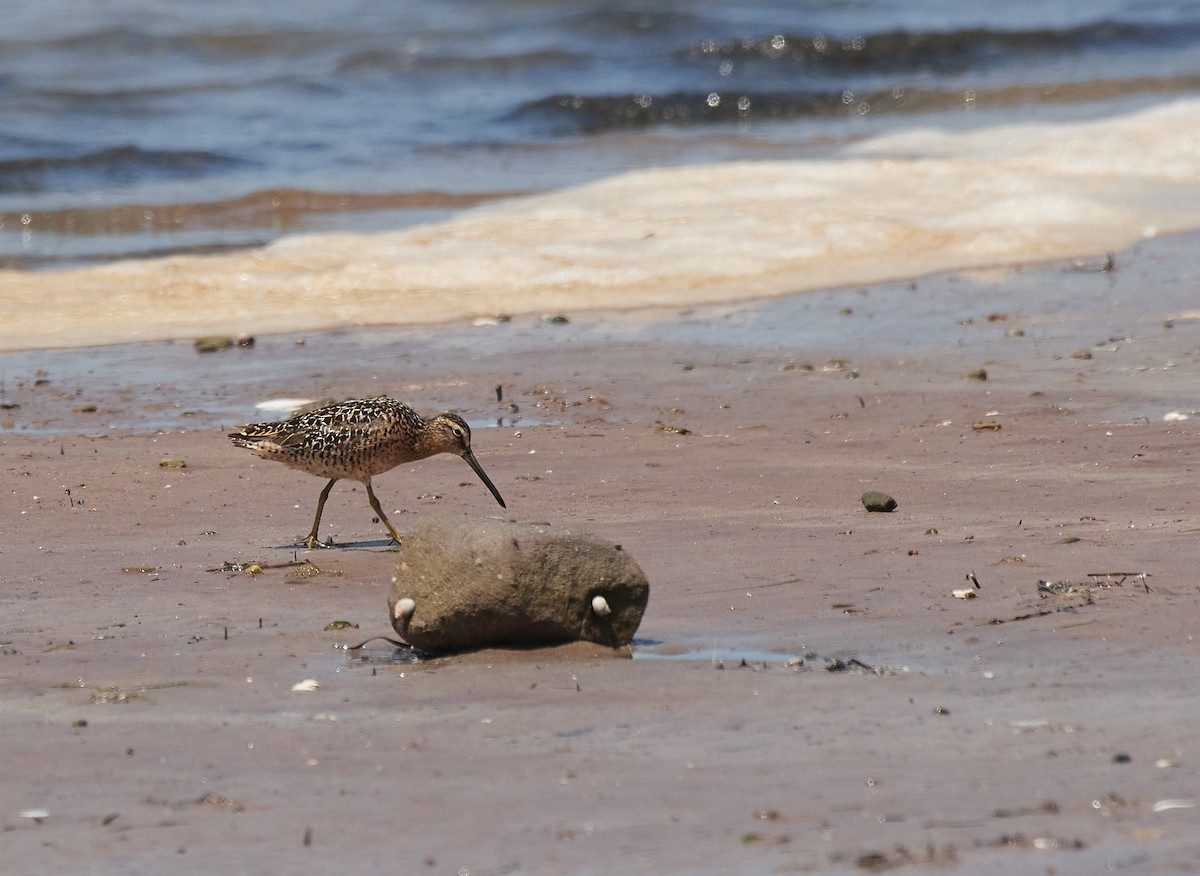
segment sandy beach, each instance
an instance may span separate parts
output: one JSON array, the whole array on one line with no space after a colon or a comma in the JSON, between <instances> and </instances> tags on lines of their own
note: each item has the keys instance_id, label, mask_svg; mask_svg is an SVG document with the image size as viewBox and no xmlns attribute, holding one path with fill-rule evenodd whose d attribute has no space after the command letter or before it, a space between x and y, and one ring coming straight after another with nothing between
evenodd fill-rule
<instances>
[{"instance_id":1,"label":"sandy beach","mask_svg":"<svg viewBox=\"0 0 1200 876\"><path fill-rule=\"evenodd\" d=\"M1196 825L1200 764L1195 742L1198 501L1196 497L1199 328L1194 235L1150 241L1101 261L946 275L717 308L635 315L595 312L557 326L528 316L497 325L257 336L256 346L200 356L185 342L6 354L0 451L4 496L0 599L7 775L0 794L6 873L287 873L833 873L902 869L981 873L1187 872L1200 867ZM293 546L308 526L321 482L232 448L224 432L255 417L254 403L277 396L340 397L388 392L427 412L458 409L474 424L476 454L508 501L507 518L572 525L621 543L649 575L652 597L631 659L577 649L486 652L406 665L381 641L353 653L339 647L389 633L385 595L398 549L371 518L361 487L340 483L324 512L342 547L313 553ZM435 514L483 517L499 511L465 464L444 456L378 477L375 489L400 530ZM858 498L883 489L900 503L892 514L867 514Z\"/></svg>"}]
</instances>

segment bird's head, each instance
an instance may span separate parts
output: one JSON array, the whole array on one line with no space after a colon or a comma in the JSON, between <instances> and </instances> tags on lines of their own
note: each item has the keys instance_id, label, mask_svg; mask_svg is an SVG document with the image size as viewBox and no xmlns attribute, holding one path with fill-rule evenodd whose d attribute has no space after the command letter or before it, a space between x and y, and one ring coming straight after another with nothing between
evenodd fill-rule
<instances>
[{"instance_id":1,"label":"bird's head","mask_svg":"<svg viewBox=\"0 0 1200 876\"><path fill-rule=\"evenodd\" d=\"M447 412L439 415L430 421L429 428L436 437L438 452L453 453L462 457L472 468L492 494L501 507L506 507L504 500L476 459L471 448L471 431L468 425L458 414Z\"/></svg>"}]
</instances>

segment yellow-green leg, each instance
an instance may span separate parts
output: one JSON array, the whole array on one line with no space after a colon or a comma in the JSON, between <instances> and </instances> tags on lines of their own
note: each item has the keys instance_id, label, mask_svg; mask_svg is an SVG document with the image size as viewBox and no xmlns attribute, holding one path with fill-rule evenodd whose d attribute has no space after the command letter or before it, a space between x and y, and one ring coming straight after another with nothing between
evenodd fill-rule
<instances>
[{"instance_id":1,"label":"yellow-green leg","mask_svg":"<svg viewBox=\"0 0 1200 876\"><path fill-rule=\"evenodd\" d=\"M328 547L329 545L319 541L318 537L319 523L323 512L323 508L327 500L332 488L338 479L335 478L330 480L321 493L319 497L316 513L311 530L308 536L304 541L310 550L316 547Z\"/></svg>"},{"instance_id":2,"label":"yellow-green leg","mask_svg":"<svg viewBox=\"0 0 1200 876\"><path fill-rule=\"evenodd\" d=\"M384 513L368 479L365 483L368 496L371 507L387 527L392 537L397 544L401 543L401 537Z\"/></svg>"}]
</instances>

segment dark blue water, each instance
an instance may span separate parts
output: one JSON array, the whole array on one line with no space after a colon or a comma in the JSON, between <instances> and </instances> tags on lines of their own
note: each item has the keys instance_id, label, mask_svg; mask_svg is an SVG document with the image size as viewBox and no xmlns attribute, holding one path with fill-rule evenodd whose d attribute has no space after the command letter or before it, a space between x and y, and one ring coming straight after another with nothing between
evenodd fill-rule
<instances>
[{"instance_id":1,"label":"dark blue water","mask_svg":"<svg viewBox=\"0 0 1200 876\"><path fill-rule=\"evenodd\" d=\"M1116 0L966 4L949 0L863 0L856 2L480 2L181 2L177 0L112 0L102 3L41 0L6 8L0 43L0 266L36 268L182 251L208 251L259 244L291 231L383 229L439 218L466 205L501 195L578 183L633 167L742 158L814 155L891 127L918 124L961 126L1024 118L1077 118L1193 92L1200 86L1200 2Z\"/></svg>"}]
</instances>

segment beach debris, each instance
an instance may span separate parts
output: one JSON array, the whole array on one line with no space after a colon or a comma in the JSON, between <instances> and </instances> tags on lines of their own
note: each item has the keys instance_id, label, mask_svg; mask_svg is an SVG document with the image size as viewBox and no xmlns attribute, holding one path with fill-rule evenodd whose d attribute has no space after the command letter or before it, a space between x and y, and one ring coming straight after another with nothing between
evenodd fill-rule
<instances>
[{"instance_id":1,"label":"beach debris","mask_svg":"<svg viewBox=\"0 0 1200 876\"><path fill-rule=\"evenodd\" d=\"M872 674L883 677L895 675L895 671L885 667L871 665L854 658L843 659L839 658L826 658L825 672L847 672L852 671Z\"/></svg>"},{"instance_id":2,"label":"beach debris","mask_svg":"<svg viewBox=\"0 0 1200 876\"><path fill-rule=\"evenodd\" d=\"M406 536L389 595L389 613L394 629L407 644L433 653L501 646L522 647L589 641L616 648L629 644L642 618L650 591L644 573L621 546L577 530L534 524L442 518L411 529Z\"/></svg>"},{"instance_id":3,"label":"beach debris","mask_svg":"<svg viewBox=\"0 0 1200 876\"><path fill-rule=\"evenodd\" d=\"M186 461L181 459L171 458L165 458L160 461L159 466L160 468L169 469L182 469L186 468Z\"/></svg>"},{"instance_id":4,"label":"beach debris","mask_svg":"<svg viewBox=\"0 0 1200 876\"><path fill-rule=\"evenodd\" d=\"M194 345L196 353L211 353L226 349L232 348L236 342L231 336L223 335L210 335L196 338Z\"/></svg>"},{"instance_id":5,"label":"beach debris","mask_svg":"<svg viewBox=\"0 0 1200 876\"><path fill-rule=\"evenodd\" d=\"M307 577L321 573L321 570L308 560L293 559L293 560L280 563L269 563L253 561L245 562L226 561L219 566L206 569L209 573L216 573L220 572L237 574L244 573L252 575L257 575L268 569L295 569L294 577Z\"/></svg>"},{"instance_id":6,"label":"beach debris","mask_svg":"<svg viewBox=\"0 0 1200 876\"><path fill-rule=\"evenodd\" d=\"M1192 415L1196 414L1196 411L1188 411L1176 410L1165 413L1162 418L1163 422L1182 422L1190 419Z\"/></svg>"},{"instance_id":7,"label":"beach debris","mask_svg":"<svg viewBox=\"0 0 1200 876\"><path fill-rule=\"evenodd\" d=\"M1037 585L1038 595L1043 598L1050 596L1075 595L1083 595L1090 596L1091 590L1087 585L1073 583L1066 581L1054 581L1038 580Z\"/></svg>"},{"instance_id":8,"label":"beach debris","mask_svg":"<svg viewBox=\"0 0 1200 876\"><path fill-rule=\"evenodd\" d=\"M979 421L971 424L971 429L974 431L1000 431L1003 425L997 421L991 420L989 421Z\"/></svg>"},{"instance_id":9,"label":"beach debris","mask_svg":"<svg viewBox=\"0 0 1200 876\"><path fill-rule=\"evenodd\" d=\"M359 624L346 620L335 620L326 624L322 631L338 631L348 629L359 629Z\"/></svg>"},{"instance_id":10,"label":"beach debris","mask_svg":"<svg viewBox=\"0 0 1200 876\"><path fill-rule=\"evenodd\" d=\"M319 682L313 679L306 679L291 686L291 691L307 692L317 691L320 687Z\"/></svg>"},{"instance_id":11,"label":"beach debris","mask_svg":"<svg viewBox=\"0 0 1200 876\"><path fill-rule=\"evenodd\" d=\"M1131 578L1137 578L1146 593L1152 592L1146 580L1150 573L1144 572L1118 572L1086 573L1086 577L1094 579L1106 579L1095 583L1100 588L1106 589L1112 586L1123 586L1124 582Z\"/></svg>"},{"instance_id":12,"label":"beach debris","mask_svg":"<svg viewBox=\"0 0 1200 876\"><path fill-rule=\"evenodd\" d=\"M860 501L868 512L892 512L898 507L898 503L893 497L886 493L878 491L868 491L862 494Z\"/></svg>"},{"instance_id":13,"label":"beach debris","mask_svg":"<svg viewBox=\"0 0 1200 876\"><path fill-rule=\"evenodd\" d=\"M1196 807L1196 802L1188 799L1164 799L1155 802L1152 806L1152 812L1158 813L1176 809L1188 809Z\"/></svg>"},{"instance_id":14,"label":"beach debris","mask_svg":"<svg viewBox=\"0 0 1200 876\"><path fill-rule=\"evenodd\" d=\"M241 348L250 348L254 347L256 342L254 336L245 334L241 334L236 339L236 345Z\"/></svg>"},{"instance_id":15,"label":"beach debris","mask_svg":"<svg viewBox=\"0 0 1200 876\"><path fill-rule=\"evenodd\" d=\"M19 816L21 818L33 820L39 823L50 816L49 810L42 808L31 808L20 811Z\"/></svg>"},{"instance_id":16,"label":"beach debris","mask_svg":"<svg viewBox=\"0 0 1200 876\"><path fill-rule=\"evenodd\" d=\"M691 430L685 427L659 422L656 426L656 431L668 434L687 435L691 434Z\"/></svg>"},{"instance_id":17,"label":"beach debris","mask_svg":"<svg viewBox=\"0 0 1200 876\"><path fill-rule=\"evenodd\" d=\"M171 801L150 797L146 798L146 802L152 805L160 806L170 811L181 811L194 807L199 807L204 809L230 811L239 813L245 811L246 806L244 802L209 791L196 798L177 801ZM128 753L133 753L131 748Z\"/></svg>"},{"instance_id":18,"label":"beach debris","mask_svg":"<svg viewBox=\"0 0 1200 876\"><path fill-rule=\"evenodd\" d=\"M555 325L564 325L569 323L569 320L567 316L560 314L546 314L541 317L541 321L544 322Z\"/></svg>"},{"instance_id":19,"label":"beach debris","mask_svg":"<svg viewBox=\"0 0 1200 876\"><path fill-rule=\"evenodd\" d=\"M952 597L963 599L973 599L978 597L978 592L982 588L975 573L972 571L967 573L965 577L972 586L966 588L956 589L952 590Z\"/></svg>"},{"instance_id":20,"label":"beach debris","mask_svg":"<svg viewBox=\"0 0 1200 876\"><path fill-rule=\"evenodd\" d=\"M1097 594L1122 586L1129 579L1136 579L1147 593L1152 592L1146 580L1150 573L1117 571L1119 572L1089 573L1084 577L1092 580L1084 581L1061 580L1057 581L1038 580L1036 586L1038 595L1042 600L1054 597L1053 607L1031 611L1005 619L994 618L986 622L989 626L1041 617L1060 612L1073 612L1077 609L1095 605Z\"/></svg>"},{"instance_id":21,"label":"beach debris","mask_svg":"<svg viewBox=\"0 0 1200 876\"><path fill-rule=\"evenodd\" d=\"M1093 358L1091 350L1085 348L1077 350L1071 354L1071 358L1082 360L1089 360Z\"/></svg>"},{"instance_id":22,"label":"beach debris","mask_svg":"<svg viewBox=\"0 0 1200 876\"><path fill-rule=\"evenodd\" d=\"M84 403L74 407L72 412L79 413L95 413L98 409L96 404L92 403Z\"/></svg>"},{"instance_id":23,"label":"beach debris","mask_svg":"<svg viewBox=\"0 0 1200 876\"><path fill-rule=\"evenodd\" d=\"M964 374L964 378L972 380L985 381L988 379L988 373L985 368L980 367L978 368L970 369Z\"/></svg>"}]
</instances>

